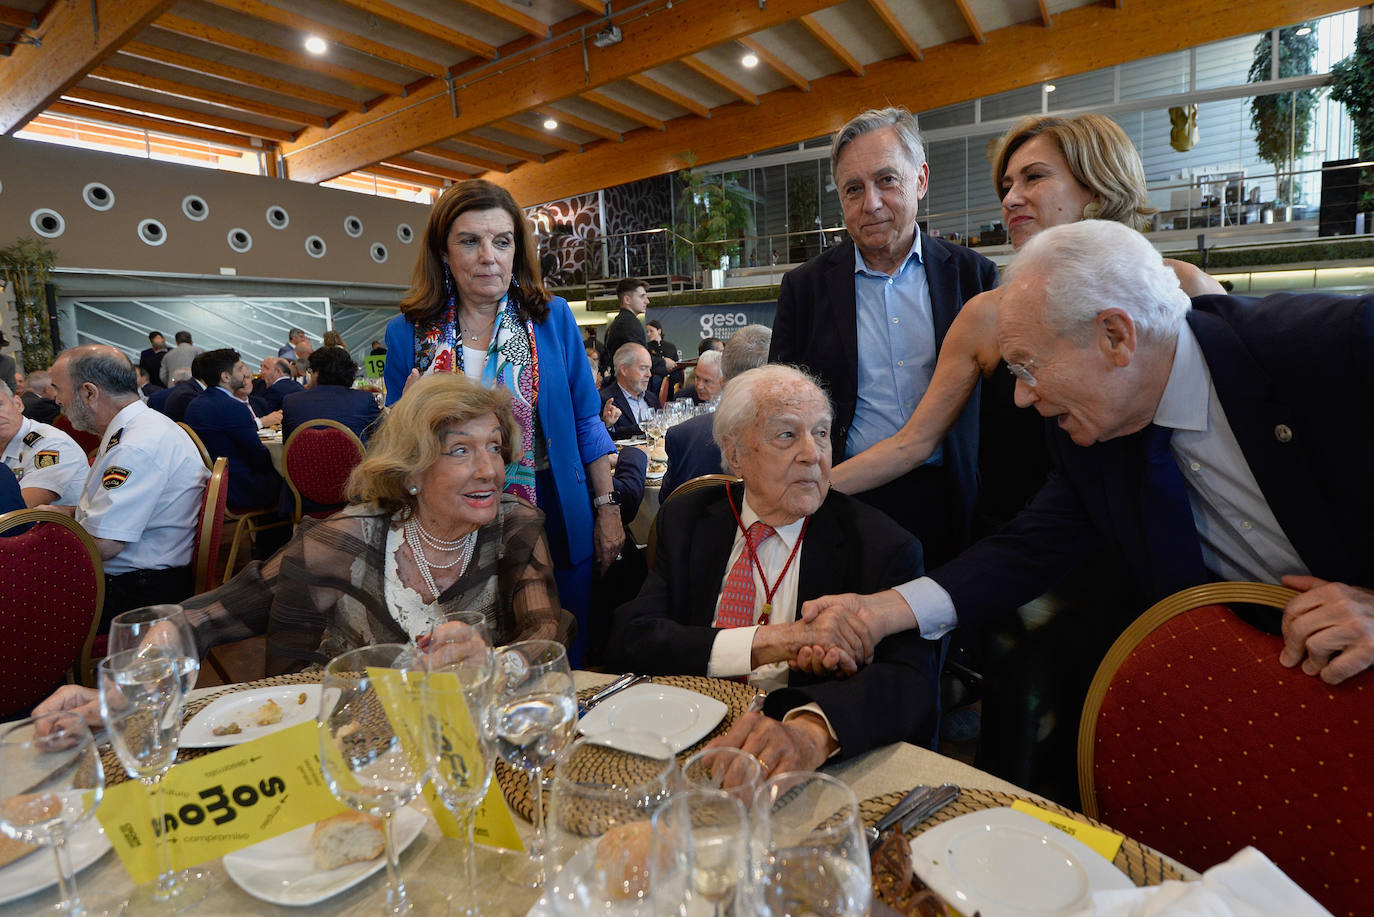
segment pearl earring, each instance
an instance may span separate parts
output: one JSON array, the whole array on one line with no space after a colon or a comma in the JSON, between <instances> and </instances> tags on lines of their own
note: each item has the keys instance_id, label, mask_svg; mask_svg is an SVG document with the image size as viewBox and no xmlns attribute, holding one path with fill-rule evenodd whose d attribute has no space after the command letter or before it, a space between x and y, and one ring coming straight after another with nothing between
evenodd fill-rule
<instances>
[{"instance_id":1,"label":"pearl earring","mask_svg":"<svg viewBox=\"0 0 1374 917\"><path fill-rule=\"evenodd\" d=\"M1101 213L1102 207L1100 203L1096 201L1090 201L1083 207L1083 219L1088 220L1097 219Z\"/></svg>"},{"instance_id":2,"label":"pearl earring","mask_svg":"<svg viewBox=\"0 0 1374 917\"><path fill-rule=\"evenodd\" d=\"M411 484L408 489L408 493L413 496L418 494L420 490L418 486L419 485Z\"/></svg>"}]
</instances>

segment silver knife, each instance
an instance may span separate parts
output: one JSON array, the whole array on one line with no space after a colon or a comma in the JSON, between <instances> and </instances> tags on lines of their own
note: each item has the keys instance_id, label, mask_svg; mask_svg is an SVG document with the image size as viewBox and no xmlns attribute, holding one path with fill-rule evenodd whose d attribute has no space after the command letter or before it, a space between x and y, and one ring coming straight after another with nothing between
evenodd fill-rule
<instances>
[{"instance_id":1,"label":"silver knife","mask_svg":"<svg viewBox=\"0 0 1374 917\"><path fill-rule=\"evenodd\" d=\"M649 679L649 675L635 675L630 672L614 681L605 688L594 695L581 707L579 715L585 714L596 706L624 690L634 685Z\"/></svg>"},{"instance_id":2,"label":"silver knife","mask_svg":"<svg viewBox=\"0 0 1374 917\"><path fill-rule=\"evenodd\" d=\"M875 829L880 833L900 821L914 806L918 805L933 793L932 787L925 785L918 785L904 795L875 825Z\"/></svg>"},{"instance_id":3,"label":"silver knife","mask_svg":"<svg viewBox=\"0 0 1374 917\"><path fill-rule=\"evenodd\" d=\"M959 798L961 791L960 787L950 784L945 784L934 790L932 794L925 802L911 810L901 821L898 830L904 835L920 822L930 817Z\"/></svg>"}]
</instances>

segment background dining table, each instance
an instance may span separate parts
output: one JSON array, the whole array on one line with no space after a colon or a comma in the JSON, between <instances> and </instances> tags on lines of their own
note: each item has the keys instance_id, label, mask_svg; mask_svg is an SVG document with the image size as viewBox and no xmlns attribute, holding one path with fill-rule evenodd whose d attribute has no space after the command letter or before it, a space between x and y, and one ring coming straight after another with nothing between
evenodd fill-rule
<instances>
[{"instance_id":1,"label":"background dining table","mask_svg":"<svg viewBox=\"0 0 1374 917\"><path fill-rule=\"evenodd\" d=\"M909 789L915 785L952 783L966 789L981 788L1034 799L1034 794L959 761L910 744L900 743L876 749L826 769L852 787L860 800ZM314 906L284 907L256 899L233 883L217 859L207 866L220 885L203 903L186 913L195 917L274 917L336 915L384 886L384 869L353 888ZM444 837L431 818L416 841L400 857L403 879L419 878L450 893L461 892L461 848L458 841ZM516 887L501 877L501 852L478 846L476 867L478 874L477 904L483 917L523 917L537 901L537 891ZM112 851L76 875L82 897L96 914L102 906L114 908L134 887L129 875ZM49 909L58 901L55 886L0 907L0 917L19 917ZM579 690L608 683L614 675L577 671L574 679ZM524 834L531 827L516 815L516 824ZM189 698L203 697L210 689L197 689ZM53 860L49 851L38 851L34 855ZM1187 877L1196 878L1195 872L1179 867Z\"/></svg>"}]
</instances>

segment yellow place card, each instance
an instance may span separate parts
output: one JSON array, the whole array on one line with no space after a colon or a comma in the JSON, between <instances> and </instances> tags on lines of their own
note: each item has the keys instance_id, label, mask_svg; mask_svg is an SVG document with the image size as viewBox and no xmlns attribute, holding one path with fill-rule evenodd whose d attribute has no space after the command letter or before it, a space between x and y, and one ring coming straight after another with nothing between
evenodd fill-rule
<instances>
[{"instance_id":1,"label":"yellow place card","mask_svg":"<svg viewBox=\"0 0 1374 917\"><path fill-rule=\"evenodd\" d=\"M173 766L163 779L164 823L174 870L187 868L348 810L332 793L323 779L319 762L316 724L313 720ZM108 788L96 815L134 882L141 884L157 877L152 800L139 780L130 780Z\"/></svg>"},{"instance_id":2,"label":"yellow place card","mask_svg":"<svg viewBox=\"0 0 1374 917\"><path fill-rule=\"evenodd\" d=\"M1113 861L1124 839L1121 835L1088 824L1025 802L1018 800L1011 805L1013 809L1043 821L1083 843L1109 861Z\"/></svg>"}]
</instances>

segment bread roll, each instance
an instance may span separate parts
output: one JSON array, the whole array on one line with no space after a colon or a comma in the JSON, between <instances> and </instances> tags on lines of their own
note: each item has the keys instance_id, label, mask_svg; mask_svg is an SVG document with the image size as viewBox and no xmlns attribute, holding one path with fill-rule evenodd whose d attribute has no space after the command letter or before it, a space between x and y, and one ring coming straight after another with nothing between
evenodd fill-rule
<instances>
[{"instance_id":1,"label":"bread roll","mask_svg":"<svg viewBox=\"0 0 1374 917\"><path fill-rule=\"evenodd\" d=\"M379 817L357 812L346 812L316 823L311 842L314 849L316 864L321 870L330 870L349 863L374 859L383 853L385 844L382 821Z\"/></svg>"},{"instance_id":2,"label":"bread roll","mask_svg":"<svg viewBox=\"0 0 1374 917\"><path fill-rule=\"evenodd\" d=\"M36 845L27 844L4 835L0 835L0 866L4 866L21 858L38 849Z\"/></svg>"},{"instance_id":3,"label":"bread roll","mask_svg":"<svg viewBox=\"0 0 1374 917\"><path fill-rule=\"evenodd\" d=\"M606 832L597 843L595 853L595 865L603 880L604 891L613 899L641 898L648 892L650 884L649 857L653 829L648 821L619 825Z\"/></svg>"}]
</instances>

